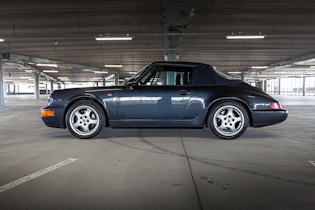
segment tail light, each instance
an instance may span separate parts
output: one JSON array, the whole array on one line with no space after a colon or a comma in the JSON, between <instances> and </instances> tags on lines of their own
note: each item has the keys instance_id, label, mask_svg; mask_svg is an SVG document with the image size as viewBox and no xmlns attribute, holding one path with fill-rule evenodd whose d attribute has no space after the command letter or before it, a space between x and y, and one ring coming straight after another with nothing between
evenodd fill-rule
<instances>
[{"instance_id":1,"label":"tail light","mask_svg":"<svg viewBox=\"0 0 315 210\"><path fill-rule=\"evenodd\" d=\"M269 107L271 110L278 109L282 109L282 107L280 103L278 102L274 102L276 103L272 103Z\"/></svg>"}]
</instances>

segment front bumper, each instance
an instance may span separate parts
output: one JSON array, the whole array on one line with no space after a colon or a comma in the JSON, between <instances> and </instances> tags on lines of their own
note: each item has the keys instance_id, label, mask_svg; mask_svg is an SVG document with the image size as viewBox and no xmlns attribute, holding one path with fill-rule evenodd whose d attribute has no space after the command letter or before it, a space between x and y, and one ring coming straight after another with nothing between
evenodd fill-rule
<instances>
[{"instance_id":1,"label":"front bumper","mask_svg":"<svg viewBox=\"0 0 315 210\"><path fill-rule=\"evenodd\" d=\"M49 127L62 128L66 128L65 123L64 116L64 109L63 107L57 108L52 108L48 106L49 107L42 108L41 110L41 114L42 112L41 118L45 125ZM50 114L54 111L54 115Z\"/></svg>"}]
</instances>

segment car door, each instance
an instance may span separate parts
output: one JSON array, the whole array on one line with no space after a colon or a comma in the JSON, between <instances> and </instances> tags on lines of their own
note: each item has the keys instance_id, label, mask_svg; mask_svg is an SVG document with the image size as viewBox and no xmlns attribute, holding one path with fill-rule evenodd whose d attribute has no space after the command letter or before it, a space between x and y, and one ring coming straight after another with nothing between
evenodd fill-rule
<instances>
[{"instance_id":1,"label":"car door","mask_svg":"<svg viewBox=\"0 0 315 210\"><path fill-rule=\"evenodd\" d=\"M190 86L184 77L184 75L188 76L189 70L185 69L171 68L155 66L147 72L147 74L142 77L137 84L129 88L123 90L118 93L117 102L117 108L118 118L122 120L130 120L136 123L135 119L139 121L143 120L155 122L158 120L167 121L181 120L184 114L191 95L191 90ZM188 84L184 84L185 81Z\"/></svg>"}]
</instances>

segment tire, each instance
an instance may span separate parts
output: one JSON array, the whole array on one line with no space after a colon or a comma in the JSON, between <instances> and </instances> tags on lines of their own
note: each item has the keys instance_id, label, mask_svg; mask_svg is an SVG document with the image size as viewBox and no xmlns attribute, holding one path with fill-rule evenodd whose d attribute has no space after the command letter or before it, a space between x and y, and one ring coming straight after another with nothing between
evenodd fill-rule
<instances>
[{"instance_id":1,"label":"tire","mask_svg":"<svg viewBox=\"0 0 315 210\"><path fill-rule=\"evenodd\" d=\"M94 102L86 100L82 100L75 103L71 106L67 112L66 117L66 124L68 129L72 135L78 138L85 139L93 138L99 134L102 130L105 125L105 119L106 121L105 115L103 111L98 104Z\"/></svg>"},{"instance_id":2,"label":"tire","mask_svg":"<svg viewBox=\"0 0 315 210\"><path fill-rule=\"evenodd\" d=\"M224 139L233 139L237 138L243 134L247 128L249 120L248 114L246 110L240 103L233 101L226 101L220 103L216 105L212 108L208 117L208 126L213 133L218 137Z\"/></svg>"}]
</instances>

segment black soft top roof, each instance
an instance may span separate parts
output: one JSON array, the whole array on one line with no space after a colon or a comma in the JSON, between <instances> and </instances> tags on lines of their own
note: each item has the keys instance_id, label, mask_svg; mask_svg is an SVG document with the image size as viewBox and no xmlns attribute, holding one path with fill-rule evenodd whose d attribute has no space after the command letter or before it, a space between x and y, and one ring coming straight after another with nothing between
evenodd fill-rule
<instances>
[{"instance_id":1,"label":"black soft top roof","mask_svg":"<svg viewBox=\"0 0 315 210\"><path fill-rule=\"evenodd\" d=\"M211 85L212 86L225 85L238 84L243 82L240 80L232 79L228 79L220 75L215 71L211 65L202 63L192 62L178 62L163 61L159 62L155 62L151 64L158 65L162 65L175 66L179 67L180 66L184 67L197 68L194 70L193 79L193 84L191 85L198 86L207 86Z\"/></svg>"}]
</instances>

